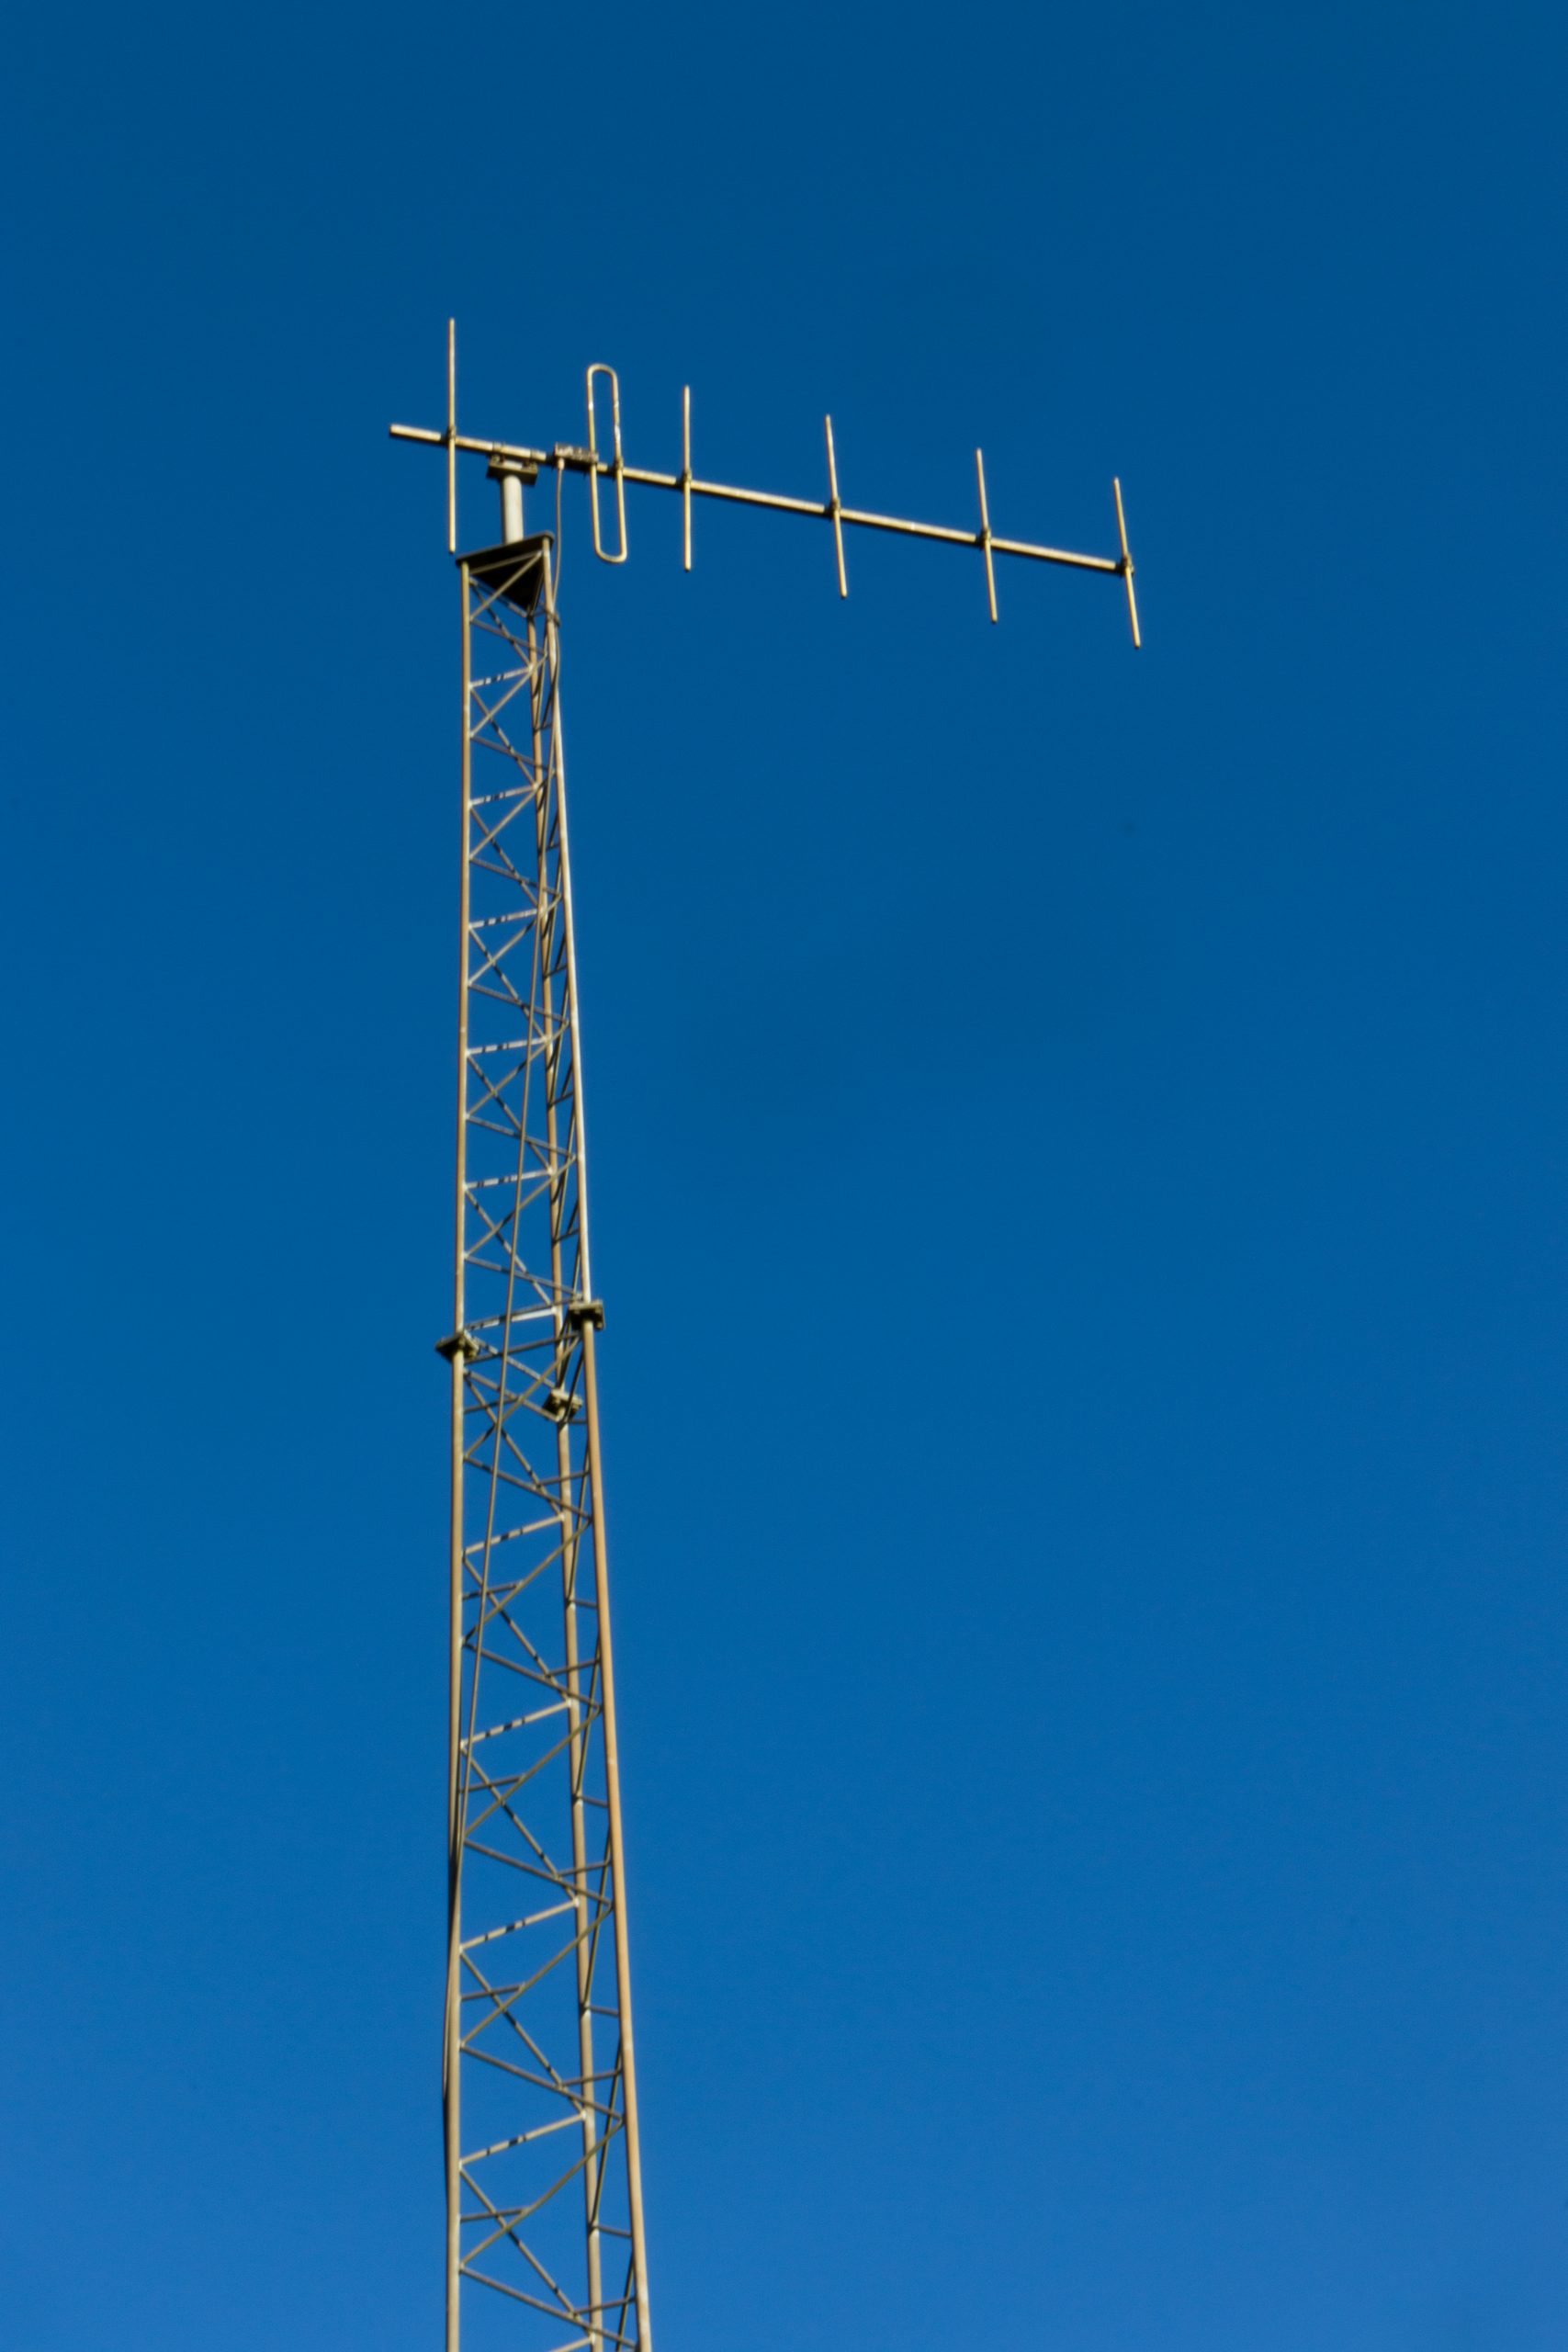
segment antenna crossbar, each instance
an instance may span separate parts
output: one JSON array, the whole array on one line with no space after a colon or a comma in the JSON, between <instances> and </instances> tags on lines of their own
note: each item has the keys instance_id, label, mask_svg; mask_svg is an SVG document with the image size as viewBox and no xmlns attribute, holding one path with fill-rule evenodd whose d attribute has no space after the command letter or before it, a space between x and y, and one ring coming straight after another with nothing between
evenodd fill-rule
<instances>
[{"instance_id":1,"label":"antenna crossbar","mask_svg":"<svg viewBox=\"0 0 1568 2352\"><path fill-rule=\"evenodd\" d=\"M692 478L624 464L619 472L627 484L678 492L689 487L691 495L831 521L834 509L830 501L816 501ZM613 463L578 447L560 445L547 451L459 435L452 444L457 449L525 468L589 475L615 473ZM840 504L837 512L841 524L979 549L986 544L986 532L898 518ZM1123 560L1062 549L991 534L988 542L994 553L1114 575L1124 572ZM391 438L441 447L447 446L447 435L442 431L394 424L388 428Z\"/></svg>"}]
</instances>

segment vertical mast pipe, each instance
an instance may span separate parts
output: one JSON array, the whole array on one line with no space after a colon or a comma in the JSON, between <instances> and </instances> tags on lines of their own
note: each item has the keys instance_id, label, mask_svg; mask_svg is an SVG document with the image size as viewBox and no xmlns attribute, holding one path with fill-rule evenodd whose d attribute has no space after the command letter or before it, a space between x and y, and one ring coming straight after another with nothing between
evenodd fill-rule
<instances>
[{"instance_id":1,"label":"vertical mast pipe","mask_svg":"<svg viewBox=\"0 0 1568 2352\"><path fill-rule=\"evenodd\" d=\"M457 454L456 367L455 320L449 320L447 344L447 424L446 435L447 485L447 521L448 552L456 554L457 541L456 470Z\"/></svg>"}]
</instances>

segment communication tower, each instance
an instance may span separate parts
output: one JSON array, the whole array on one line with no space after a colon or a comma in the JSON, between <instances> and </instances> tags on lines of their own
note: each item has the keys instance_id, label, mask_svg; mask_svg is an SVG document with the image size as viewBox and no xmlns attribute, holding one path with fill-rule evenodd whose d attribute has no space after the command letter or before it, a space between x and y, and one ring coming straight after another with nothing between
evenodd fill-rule
<instances>
[{"instance_id":1,"label":"communication tower","mask_svg":"<svg viewBox=\"0 0 1568 2352\"><path fill-rule=\"evenodd\" d=\"M524 491L543 474L588 478L594 551L608 563L626 561L627 485L675 492L682 502L683 565L692 568L694 501L715 499L828 522L839 590L847 596L846 529L890 532L979 552L990 619L997 621L996 558L1014 558L1111 575L1123 582L1134 647L1141 639L1121 488L1112 484L1119 553L1083 555L993 534L982 454L976 452L978 527L941 526L847 507L840 499L831 419L826 420L826 500L741 490L693 474L690 390L682 397L682 462L678 474L635 468L624 460L618 379L606 366L587 370L587 444L536 448L457 433L455 327L448 325L446 428L390 427L392 436L446 451L448 549L458 560L462 650L460 945L453 1324L438 1349L450 1365L448 1923L443 2068L446 2219L446 2352L510 2346L520 2352L651 2352L596 1364L604 1312L592 1283L552 533L525 533ZM458 553L457 469L459 452L483 457L501 494L496 542Z\"/></svg>"}]
</instances>

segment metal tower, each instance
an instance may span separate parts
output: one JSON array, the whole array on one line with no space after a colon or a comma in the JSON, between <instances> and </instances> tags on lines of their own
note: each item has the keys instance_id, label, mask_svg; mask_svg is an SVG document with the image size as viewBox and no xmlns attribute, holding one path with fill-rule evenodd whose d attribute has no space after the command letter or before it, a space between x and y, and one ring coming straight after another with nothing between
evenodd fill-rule
<instances>
[{"instance_id":1,"label":"metal tower","mask_svg":"<svg viewBox=\"0 0 1568 2352\"><path fill-rule=\"evenodd\" d=\"M626 465L615 371L588 370L588 444L540 450L457 435L454 331L449 325L446 431L391 426L393 436L446 449L448 550L457 552L457 453L483 454L502 495L500 542L458 558L462 615L460 970L454 1328L438 1347L451 1368L447 1962L443 2073L446 2199L446 2352L509 2346L528 2352L650 2352L595 1351L604 1317L592 1283L552 535L524 535L523 490L545 470L590 478L594 550L608 562L626 560L627 482L681 493L685 568L691 569L693 499L710 498L828 520L840 594L848 594L844 527L885 530L979 550L991 620L998 618L994 558L1006 555L1120 577L1136 645L1140 635L1121 492L1113 485L1120 555L1095 557L994 537L977 451L978 530L906 522L842 505L830 419L826 426L829 499L819 503L698 481L692 472L690 392L682 400L682 469L669 475ZM594 392L602 380L610 393L610 446L601 448ZM615 492L615 545L600 514L602 477Z\"/></svg>"}]
</instances>

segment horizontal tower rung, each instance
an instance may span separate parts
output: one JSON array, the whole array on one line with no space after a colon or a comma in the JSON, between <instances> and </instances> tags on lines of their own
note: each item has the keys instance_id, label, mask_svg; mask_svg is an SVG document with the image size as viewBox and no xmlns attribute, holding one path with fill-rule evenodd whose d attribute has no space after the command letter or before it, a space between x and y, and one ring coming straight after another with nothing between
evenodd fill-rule
<instances>
[{"instance_id":1,"label":"horizontal tower rung","mask_svg":"<svg viewBox=\"0 0 1568 2352\"><path fill-rule=\"evenodd\" d=\"M510 2150L531 2143L581 2121L581 2116L575 2111L570 2115L559 2118L465 2155L460 2159L465 2166L492 2158Z\"/></svg>"},{"instance_id":2,"label":"horizontal tower rung","mask_svg":"<svg viewBox=\"0 0 1568 2352\"><path fill-rule=\"evenodd\" d=\"M568 1901L529 1916L484 1931L476 1937L463 1940L459 1948L464 1953L540 1924L547 1920L575 1909L574 1901Z\"/></svg>"},{"instance_id":3,"label":"horizontal tower rung","mask_svg":"<svg viewBox=\"0 0 1568 2352\"><path fill-rule=\"evenodd\" d=\"M570 1700L563 1698L551 1705L488 1728L460 1741L459 1746L465 1752L485 1741L512 1731L529 1726L566 1711L571 1703Z\"/></svg>"}]
</instances>

